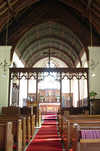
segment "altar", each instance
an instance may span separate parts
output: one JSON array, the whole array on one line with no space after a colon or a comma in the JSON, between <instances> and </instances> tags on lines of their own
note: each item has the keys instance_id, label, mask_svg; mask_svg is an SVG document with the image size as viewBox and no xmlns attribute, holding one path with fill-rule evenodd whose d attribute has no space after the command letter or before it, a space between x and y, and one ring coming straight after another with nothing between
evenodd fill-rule
<instances>
[{"instance_id":1,"label":"altar","mask_svg":"<svg viewBox=\"0 0 100 151\"><path fill-rule=\"evenodd\" d=\"M40 103L39 106L39 108L42 113L42 114L49 113L57 113L60 108L60 103Z\"/></svg>"}]
</instances>

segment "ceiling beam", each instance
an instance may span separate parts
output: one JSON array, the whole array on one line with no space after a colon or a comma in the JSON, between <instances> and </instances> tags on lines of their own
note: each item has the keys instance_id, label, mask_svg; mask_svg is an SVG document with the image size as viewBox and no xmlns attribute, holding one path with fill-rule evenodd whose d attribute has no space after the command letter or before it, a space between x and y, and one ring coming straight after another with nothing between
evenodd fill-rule
<instances>
[{"instance_id":1,"label":"ceiling beam","mask_svg":"<svg viewBox=\"0 0 100 151\"><path fill-rule=\"evenodd\" d=\"M8 12L9 18L11 14L11 18L12 16L13 18L16 14L16 13L11 4L10 0L5 0L7 4L8 9L7 14ZM10 15L9 15L9 12L10 14Z\"/></svg>"},{"instance_id":2,"label":"ceiling beam","mask_svg":"<svg viewBox=\"0 0 100 151\"><path fill-rule=\"evenodd\" d=\"M82 14L80 15L88 19L89 17L88 11L86 6L86 9L83 7L79 1L75 1L74 3L74 0L58 0L60 1L66 5L75 9L80 13ZM93 22L92 23L95 28L95 31L100 34L100 27L99 29L100 23L100 19L98 19L96 15L92 14ZM91 5L92 4L92 0L88 0L88 4L86 5ZM97 41L98 45L99 45L99 44ZM94 11L96 11L95 9ZM93 12L93 9L92 10Z\"/></svg>"},{"instance_id":3,"label":"ceiling beam","mask_svg":"<svg viewBox=\"0 0 100 151\"><path fill-rule=\"evenodd\" d=\"M94 0L88 0L88 3L87 8L90 9L92 4L92 1Z\"/></svg>"},{"instance_id":4,"label":"ceiling beam","mask_svg":"<svg viewBox=\"0 0 100 151\"><path fill-rule=\"evenodd\" d=\"M41 0L23 0L25 1L21 0L14 0L11 2L8 1L10 0L5 0L6 3L4 4L7 4L9 8L10 12L9 18L11 18L8 20L12 19L13 15L15 17L16 16L25 8L29 7L33 4ZM6 8L2 11L0 11L0 32L3 28L3 26L7 23L8 13L8 8Z\"/></svg>"}]
</instances>

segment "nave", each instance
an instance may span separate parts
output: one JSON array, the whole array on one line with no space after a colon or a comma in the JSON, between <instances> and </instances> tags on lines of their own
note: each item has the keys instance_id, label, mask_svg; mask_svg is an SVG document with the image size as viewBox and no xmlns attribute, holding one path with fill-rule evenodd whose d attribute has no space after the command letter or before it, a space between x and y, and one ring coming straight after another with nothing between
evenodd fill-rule
<instances>
[{"instance_id":1,"label":"nave","mask_svg":"<svg viewBox=\"0 0 100 151\"><path fill-rule=\"evenodd\" d=\"M26 150L27 151L33 151L31 150L40 151L60 151L64 150L62 148L61 139L59 135L58 137L57 125L56 114L48 114L44 116L44 120L43 121L42 126L37 133L35 137L35 139L34 137L30 144Z\"/></svg>"}]
</instances>

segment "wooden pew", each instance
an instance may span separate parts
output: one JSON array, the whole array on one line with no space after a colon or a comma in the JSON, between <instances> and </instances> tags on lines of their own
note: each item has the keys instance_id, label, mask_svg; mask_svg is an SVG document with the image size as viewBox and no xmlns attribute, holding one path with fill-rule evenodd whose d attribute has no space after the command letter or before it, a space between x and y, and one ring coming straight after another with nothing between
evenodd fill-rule
<instances>
[{"instance_id":1,"label":"wooden pew","mask_svg":"<svg viewBox=\"0 0 100 151\"><path fill-rule=\"evenodd\" d=\"M2 107L2 114L7 115L7 116L10 115L10 117L13 113L13 116L17 117L15 116L19 117L17 118L24 117L26 118L26 125L25 123L26 127L26 137L24 142L26 141L29 142L31 137L32 137L34 129L34 123L33 122L34 118L32 112L33 114L33 108L27 107L23 107L23 108L12 106L8 106L10 107ZM24 143L24 146L25 146L26 143Z\"/></svg>"},{"instance_id":2,"label":"wooden pew","mask_svg":"<svg viewBox=\"0 0 100 151\"><path fill-rule=\"evenodd\" d=\"M9 121L13 122L12 123L12 128L13 138L14 146L16 144L17 151L22 151L23 150L22 145L22 121L19 119L17 120L13 119L15 120L11 119L7 118L9 119L2 117L4 118L0 118L0 124L7 123Z\"/></svg>"},{"instance_id":3,"label":"wooden pew","mask_svg":"<svg viewBox=\"0 0 100 151\"><path fill-rule=\"evenodd\" d=\"M99 126L92 126L92 125L88 127L86 126L87 127L82 126L82 127L78 125L76 127L76 134L78 137L77 136L76 148L73 150L78 151L86 151L84 150L93 151L99 151L100 149L100 123Z\"/></svg>"},{"instance_id":4,"label":"wooden pew","mask_svg":"<svg viewBox=\"0 0 100 151\"><path fill-rule=\"evenodd\" d=\"M31 124L30 120L30 116L27 116L26 119L26 135L27 143L29 143L31 138L31 129L30 122Z\"/></svg>"},{"instance_id":5,"label":"wooden pew","mask_svg":"<svg viewBox=\"0 0 100 151\"><path fill-rule=\"evenodd\" d=\"M100 115L66 115L68 116L64 115L65 118L70 119L80 119L78 118L84 119L88 118L89 119L100 119Z\"/></svg>"},{"instance_id":6,"label":"wooden pew","mask_svg":"<svg viewBox=\"0 0 100 151\"><path fill-rule=\"evenodd\" d=\"M33 107L29 107L25 106L19 109L22 111L20 111L22 115L33 115Z\"/></svg>"},{"instance_id":7,"label":"wooden pew","mask_svg":"<svg viewBox=\"0 0 100 151\"><path fill-rule=\"evenodd\" d=\"M35 127L35 115L33 115L33 108L31 107L24 107L22 108L21 109L21 113L24 117L25 115L27 119L27 121L29 124L30 125L27 124L28 127L27 128L29 133L28 136L28 140L31 140L29 138L29 134L31 138L32 137L34 133ZM30 120L29 118L30 116Z\"/></svg>"},{"instance_id":8,"label":"wooden pew","mask_svg":"<svg viewBox=\"0 0 100 151\"><path fill-rule=\"evenodd\" d=\"M13 140L12 127L12 122L6 122L4 123L0 123L0 151L13 151Z\"/></svg>"},{"instance_id":9,"label":"wooden pew","mask_svg":"<svg viewBox=\"0 0 100 151\"><path fill-rule=\"evenodd\" d=\"M76 124L77 122L80 127L80 129L84 129L82 128L87 129L97 129L95 128L100 127L100 120L97 121L96 119L94 120L76 120L71 122L71 120L69 125L70 127L70 137L69 135L70 139L69 141L70 143L71 138L74 143L75 144L76 144L76 143L78 139L79 135L76 135L76 131L73 127L74 122L77 126L77 124ZM74 146L77 147L75 145ZM79 134L80 134L80 133L79 132Z\"/></svg>"},{"instance_id":10,"label":"wooden pew","mask_svg":"<svg viewBox=\"0 0 100 151\"><path fill-rule=\"evenodd\" d=\"M16 119L16 121L20 119L22 124L21 123L22 135L22 142L23 150L25 148L26 144L26 117L17 115L10 115L12 114L8 115L4 114L0 114L0 121L4 120L9 121L15 121Z\"/></svg>"},{"instance_id":11,"label":"wooden pew","mask_svg":"<svg viewBox=\"0 0 100 151\"><path fill-rule=\"evenodd\" d=\"M31 135L32 137L35 131L35 115L31 115Z\"/></svg>"},{"instance_id":12,"label":"wooden pew","mask_svg":"<svg viewBox=\"0 0 100 151\"><path fill-rule=\"evenodd\" d=\"M96 119L100 120L100 115L71 115L64 113L64 115L60 115L61 117L60 118L62 121L61 123L60 121L60 126L63 130L63 122L63 118L65 118L65 120L79 120L77 119L81 120L79 119L84 120L96 120L94 119L98 120Z\"/></svg>"},{"instance_id":13,"label":"wooden pew","mask_svg":"<svg viewBox=\"0 0 100 151\"><path fill-rule=\"evenodd\" d=\"M66 120L66 129L67 130L63 131L63 136L66 134L64 141L66 148L68 148L72 147L73 149L73 151L76 150L74 151L78 151L74 148L76 148L76 145L79 137L76 132L75 125L77 126L77 123L82 129L84 126L85 129L94 127L97 128L95 127L100 127L100 120L97 121L96 119L90 120L92 119L85 119L87 120L83 119L78 119L76 120Z\"/></svg>"},{"instance_id":14,"label":"wooden pew","mask_svg":"<svg viewBox=\"0 0 100 151\"><path fill-rule=\"evenodd\" d=\"M30 115L24 115L26 119L26 139L28 144L32 138L33 135L35 130L35 116L33 115L28 116Z\"/></svg>"},{"instance_id":15,"label":"wooden pew","mask_svg":"<svg viewBox=\"0 0 100 151\"><path fill-rule=\"evenodd\" d=\"M38 120L39 126L40 127L41 127L42 121L42 114L40 110L39 113L39 120L38 118L39 122Z\"/></svg>"},{"instance_id":16,"label":"wooden pew","mask_svg":"<svg viewBox=\"0 0 100 151\"><path fill-rule=\"evenodd\" d=\"M11 115L21 115L21 111L20 107L13 106L5 107L6 106L2 107L2 114L3 114L9 115L7 114Z\"/></svg>"},{"instance_id":17,"label":"wooden pew","mask_svg":"<svg viewBox=\"0 0 100 151\"><path fill-rule=\"evenodd\" d=\"M84 121L81 123L79 123L83 125L84 124L86 125L87 124L91 125L91 123L93 127L93 123L95 119L96 122L98 118L99 121L98 122L100 121L100 115L92 115L94 116L90 115L76 115L62 114L58 114L58 118L59 122L57 123L59 123L59 127L61 134L62 140L63 140L65 145L67 148L71 146L72 143L70 137L71 135L74 140L75 140L77 139L74 131L72 128L71 129L69 125L68 127L69 122L67 121L75 120L72 122L74 122L73 124L78 122L80 122L76 120L80 120L80 119ZM91 119L91 122L89 123L87 123L89 119L89 122ZM95 122L94 125L95 127ZM96 124L97 126L97 123Z\"/></svg>"},{"instance_id":18,"label":"wooden pew","mask_svg":"<svg viewBox=\"0 0 100 151\"><path fill-rule=\"evenodd\" d=\"M25 120L23 125L24 125L26 125L26 128L25 127L25 126L24 127L23 129L26 129L26 133L25 132L24 130L24 134L23 139L24 137L23 145L25 148L26 140L28 144L30 140L33 135L34 131L35 122L35 118L33 114L32 115L32 111L33 109L28 107L24 107L22 108L10 106L11 107L3 107L2 110L2 114L3 112L2 117L4 115L11 116L13 114L14 117L21 118L25 117L26 119L26 123Z\"/></svg>"},{"instance_id":19,"label":"wooden pew","mask_svg":"<svg viewBox=\"0 0 100 151\"><path fill-rule=\"evenodd\" d=\"M85 114L74 115L70 115L70 110L69 109L62 112L61 110L57 115L58 123L58 125L60 133L61 134L62 134L63 128L63 117L68 118L70 118L77 117L75 118L80 117L78 118L83 117L84 118L90 115L88 115L88 110L85 110Z\"/></svg>"}]
</instances>

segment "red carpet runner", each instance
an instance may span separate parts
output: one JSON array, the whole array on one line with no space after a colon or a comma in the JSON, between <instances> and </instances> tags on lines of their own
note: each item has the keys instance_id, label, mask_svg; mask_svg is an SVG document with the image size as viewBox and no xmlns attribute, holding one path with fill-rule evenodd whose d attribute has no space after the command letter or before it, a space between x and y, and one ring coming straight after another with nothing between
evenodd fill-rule
<instances>
[{"instance_id":1,"label":"red carpet runner","mask_svg":"<svg viewBox=\"0 0 100 151\"><path fill-rule=\"evenodd\" d=\"M51 120L52 119L48 120L46 119L43 124L42 126L35 137L32 141L30 145L29 146L26 151L62 151L62 146L60 140L60 139L57 134L56 120L55 119Z\"/></svg>"},{"instance_id":2,"label":"red carpet runner","mask_svg":"<svg viewBox=\"0 0 100 151\"><path fill-rule=\"evenodd\" d=\"M56 119L56 114L54 113L50 113L42 115L42 119Z\"/></svg>"}]
</instances>

